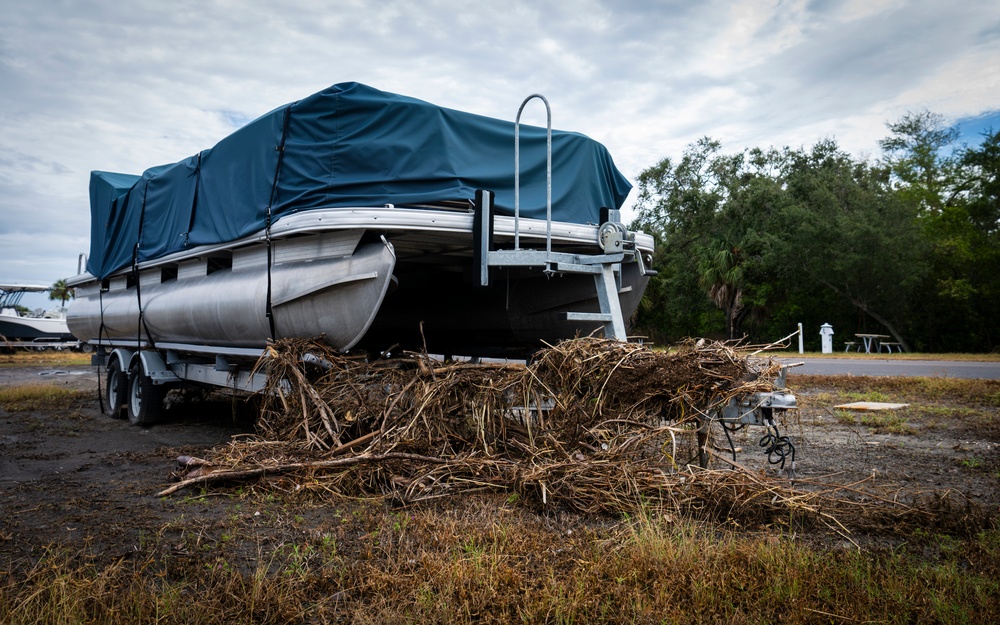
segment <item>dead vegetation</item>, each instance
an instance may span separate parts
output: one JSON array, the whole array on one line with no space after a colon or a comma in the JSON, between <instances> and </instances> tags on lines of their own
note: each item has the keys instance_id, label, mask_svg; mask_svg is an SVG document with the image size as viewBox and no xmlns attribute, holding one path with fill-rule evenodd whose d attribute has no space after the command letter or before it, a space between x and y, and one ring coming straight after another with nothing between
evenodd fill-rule
<instances>
[{"instance_id":1,"label":"dead vegetation","mask_svg":"<svg viewBox=\"0 0 1000 625\"><path fill-rule=\"evenodd\" d=\"M69 405L77 405L90 399L90 394L82 391L61 387L54 384L35 384L0 387L0 408L13 412L59 408Z\"/></svg>"},{"instance_id":2,"label":"dead vegetation","mask_svg":"<svg viewBox=\"0 0 1000 625\"><path fill-rule=\"evenodd\" d=\"M794 484L770 472L748 470L715 448L709 436L718 410L733 398L775 390L781 366L767 359L749 359L729 343L689 341L670 353L597 338L582 338L548 347L530 365L443 363L418 353L391 360L345 357L310 341L288 340L273 344L265 361L270 381L257 437L240 439L207 459L180 457L179 482L157 494L163 497L189 486L241 482L279 476L284 489L351 496L384 497L403 505L482 491L503 492L533 507L559 507L584 513L622 515L650 506L676 514L746 526L792 525L807 528L826 528L846 537L854 526L895 531L909 522L918 526L948 524L952 530L973 531L986 523L985 513L954 495L930 494L904 499L865 488L866 479L852 484L800 481ZM713 470L697 467L700 450L713 458Z\"/></svg>"},{"instance_id":3,"label":"dead vegetation","mask_svg":"<svg viewBox=\"0 0 1000 625\"><path fill-rule=\"evenodd\" d=\"M95 387L72 428L62 428L68 404L25 412L0 408L0 469L18 469L0 485L0 623L463 623L950 622L993 623L1000 612L1000 532L997 528L997 381L790 376L802 410L783 427L800 448L799 479L793 484L770 471L734 470L718 459L710 471L683 466L694 455L694 428L651 420L649 429L672 425L678 452L668 432L649 440L644 459L664 475L643 477L656 486L640 499L608 492L598 515L575 511L569 490L539 492L491 483L486 487L454 478L483 458L532 471L561 456L566 488L595 490L605 477L582 466L603 456L581 447L572 464L554 450L536 460L525 452L510 460L502 443L491 442L489 456L474 436L446 440L451 457L424 443L375 446L386 410L412 412L386 424L406 426L448 391L414 407L418 391L470 366L423 360L429 371L397 361L401 385L383 389L367 430L347 416L349 391L369 387L364 377L344 386L340 401L326 400L339 425L340 447L307 445L299 395L289 384L267 417L272 428L248 438L249 424L234 425L228 401L200 408L181 402L172 408L173 417L150 432L101 415ZM866 424L842 425L830 407L855 400L911 402L907 417L918 433L874 435ZM192 484L174 496L154 499L174 458L187 454L186 473L235 470L257 473ZM757 446L759 427L733 435L743 466L768 465ZM404 505L405 483L423 471L446 475L422 494L439 496ZM543 434L554 427L550 410L530 422L537 450L554 449ZM299 362L306 380L325 398L328 389L318 382L334 370ZM355 459L372 452L424 455L438 464L408 459ZM310 405L310 432L329 433ZM403 441L436 441L416 426ZM353 469L310 466L329 461L357 462ZM991 508L993 520L963 497L962 491ZM503 422L523 426L524 414L512 410ZM215 448L235 434L239 443ZM601 420L614 418L607 403ZM299 433L282 441L280 431Z\"/></svg>"}]
</instances>

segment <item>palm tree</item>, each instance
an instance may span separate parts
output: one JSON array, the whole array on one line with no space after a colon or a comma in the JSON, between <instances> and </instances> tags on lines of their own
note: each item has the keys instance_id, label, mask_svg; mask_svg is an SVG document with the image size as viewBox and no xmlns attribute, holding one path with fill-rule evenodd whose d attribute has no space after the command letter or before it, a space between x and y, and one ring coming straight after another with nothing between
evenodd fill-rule
<instances>
[{"instance_id":1,"label":"palm tree","mask_svg":"<svg viewBox=\"0 0 1000 625\"><path fill-rule=\"evenodd\" d=\"M743 270L740 248L721 241L716 243L717 248L709 257L700 263L700 281L714 304L725 312L728 339L735 339L736 326L743 310L742 297Z\"/></svg>"},{"instance_id":2,"label":"palm tree","mask_svg":"<svg viewBox=\"0 0 1000 625\"><path fill-rule=\"evenodd\" d=\"M60 300L62 306L64 306L69 299L73 299L75 296L75 291L72 287L68 287L64 279L60 279L51 286L49 293L49 300Z\"/></svg>"}]
</instances>

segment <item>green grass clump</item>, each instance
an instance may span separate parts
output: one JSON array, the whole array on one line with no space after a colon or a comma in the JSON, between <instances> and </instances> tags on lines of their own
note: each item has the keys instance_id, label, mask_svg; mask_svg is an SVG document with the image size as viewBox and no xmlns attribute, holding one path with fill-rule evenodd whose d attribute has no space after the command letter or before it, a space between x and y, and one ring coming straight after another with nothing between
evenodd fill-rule
<instances>
[{"instance_id":1,"label":"green grass clump","mask_svg":"<svg viewBox=\"0 0 1000 625\"><path fill-rule=\"evenodd\" d=\"M863 413L860 419L861 424L871 429L873 433L879 434L888 433L906 435L912 435L916 434L918 430L912 425L907 420L904 416L894 411L877 411Z\"/></svg>"},{"instance_id":2,"label":"green grass clump","mask_svg":"<svg viewBox=\"0 0 1000 625\"><path fill-rule=\"evenodd\" d=\"M896 401L896 399L884 392L877 390L870 390L863 392L848 392L844 394L844 396L847 402L868 402L891 403Z\"/></svg>"}]
</instances>

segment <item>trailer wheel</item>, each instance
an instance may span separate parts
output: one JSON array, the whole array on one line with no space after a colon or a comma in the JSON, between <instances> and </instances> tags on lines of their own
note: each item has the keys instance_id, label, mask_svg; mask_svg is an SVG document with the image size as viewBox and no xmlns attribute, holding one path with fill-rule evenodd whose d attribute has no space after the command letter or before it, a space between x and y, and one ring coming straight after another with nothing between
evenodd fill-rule
<instances>
[{"instance_id":1,"label":"trailer wheel","mask_svg":"<svg viewBox=\"0 0 1000 625\"><path fill-rule=\"evenodd\" d=\"M105 407L105 411L108 416L118 419L123 419L127 416L126 399L129 387L128 382L128 377L123 370L119 358L113 358L108 367L106 372L107 376L105 389L107 402Z\"/></svg>"},{"instance_id":2,"label":"trailer wheel","mask_svg":"<svg viewBox=\"0 0 1000 625\"><path fill-rule=\"evenodd\" d=\"M149 426L157 422L163 416L164 408L163 401L166 395L167 389L162 385L155 385L152 380L143 370L141 362L137 362L130 370L128 381L128 417L131 424L138 426Z\"/></svg>"}]
</instances>

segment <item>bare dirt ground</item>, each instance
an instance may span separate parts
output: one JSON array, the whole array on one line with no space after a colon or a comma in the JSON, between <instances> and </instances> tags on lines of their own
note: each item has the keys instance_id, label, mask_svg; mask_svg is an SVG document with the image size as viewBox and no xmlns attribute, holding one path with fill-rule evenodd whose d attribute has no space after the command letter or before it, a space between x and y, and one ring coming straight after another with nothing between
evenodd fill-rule
<instances>
[{"instance_id":1,"label":"bare dirt ground","mask_svg":"<svg viewBox=\"0 0 1000 625\"><path fill-rule=\"evenodd\" d=\"M50 384L80 392L58 409L12 410L0 404L0 564L38 555L52 548L83 550L114 560L142 550L150 541L165 544L182 554L203 539L221 540L236 527L259 534L315 533L333 525L349 527L351 507L389 504L343 501L334 507L255 498L249 507L242 506L239 488L202 492L183 491L171 497L158 498L153 495L169 484L179 455L205 456L211 448L253 431L252 415L225 397L171 408L167 422L151 428L139 428L103 415L99 409L96 371L88 366L71 366L56 370L50 367L0 368L0 388L26 384ZM789 380L802 408L782 429L796 445L796 475L803 480L822 480L843 485L860 482L900 496L948 491L995 512L1000 509L1000 383L987 383L982 395L964 400L932 386L915 401L903 391L882 390L885 400L912 403L906 410L874 416L837 411L832 406L855 399L871 385L864 377L852 379L793 376ZM776 471L758 447L759 428L735 434L736 460L744 466ZM547 522L578 523L571 515L549 516ZM350 551L350 532L342 533L343 549ZM442 502L441 506L467 507L470 502Z\"/></svg>"},{"instance_id":2,"label":"bare dirt ground","mask_svg":"<svg viewBox=\"0 0 1000 625\"><path fill-rule=\"evenodd\" d=\"M64 368L34 367L0 370L0 387L18 384L50 384L79 391L79 397L57 410L8 411L0 407L0 551L31 553L51 544L72 548L95 542L111 557L128 552L144 533L153 533L178 515L178 502L153 498L158 486L167 482L177 456L186 453L203 453L206 449L228 442L233 436L253 429L249 421L238 422L232 403L222 400L187 406L172 412L170 420L154 428L131 427L128 422L109 418L101 412L98 401L96 370L88 366L73 366ZM189 505L181 514L192 513Z\"/></svg>"}]
</instances>

